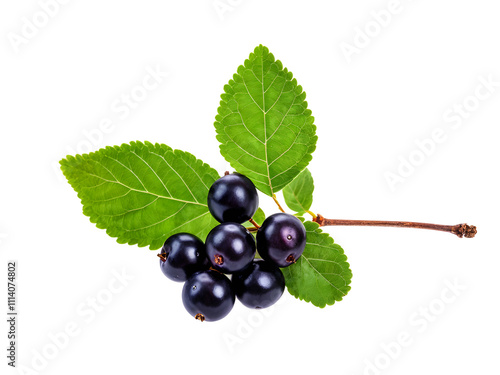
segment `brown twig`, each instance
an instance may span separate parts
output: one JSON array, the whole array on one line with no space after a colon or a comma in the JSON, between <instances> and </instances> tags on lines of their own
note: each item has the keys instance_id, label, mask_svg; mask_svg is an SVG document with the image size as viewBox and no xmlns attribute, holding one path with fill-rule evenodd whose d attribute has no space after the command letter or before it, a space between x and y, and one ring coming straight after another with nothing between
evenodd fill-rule
<instances>
[{"instance_id":1,"label":"brown twig","mask_svg":"<svg viewBox=\"0 0 500 375\"><path fill-rule=\"evenodd\" d=\"M446 225L413 222L397 221L382 221L360 220L351 220L329 219L323 217L322 215L318 214L313 220L321 226L369 226L392 227L398 227L411 228L426 229L447 232L455 234L460 238L464 237L467 238L472 238L476 235L477 231L476 227L468 224Z\"/></svg>"},{"instance_id":2,"label":"brown twig","mask_svg":"<svg viewBox=\"0 0 500 375\"><path fill-rule=\"evenodd\" d=\"M281 205L280 204L275 194L273 194L272 197L275 202L277 205L280 211L284 213L285 212Z\"/></svg>"}]
</instances>

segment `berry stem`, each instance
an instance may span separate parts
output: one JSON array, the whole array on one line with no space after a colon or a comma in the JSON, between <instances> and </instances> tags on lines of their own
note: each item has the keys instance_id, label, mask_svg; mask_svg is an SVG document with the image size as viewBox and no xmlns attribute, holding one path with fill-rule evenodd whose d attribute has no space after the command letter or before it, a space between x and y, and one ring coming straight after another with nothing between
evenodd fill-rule
<instances>
[{"instance_id":1,"label":"berry stem","mask_svg":"<svg viewBox=\"0 0 500 375\"><path fill-rule=\"evenodd\" d=\"M397 221L381 221L359 220L351 220L329 219L323 217L323 216L319 214L312 220L322 226L371 226L394 227L398 227L413 228L434 230L452 233L456 235L460 238L464 237L469 238L473 238L477 232L476 227L468 224L447 225L413 222Z\"/></svg>"},{"instance_id":2,"label":"berry stem","mask_svg":"<svg viewBox=\"0 0 500 375\"><path fill-rule=\"evenodd\" d=\"M275 194L273 194L272 197L275 202L277 205L280 211L284 213L285 212L281 205L280 204Z\"/></svg>"},{"instance_id":3,"label":"berry stem","mask_svg":"<svg viewBox=\"0 0 500 375\"><path fill-rule=\"evenodd\" d=\"M312 216L313 220L314 221L317 217L317 215L312 212L313 211L307 210L305 212Z\"/></svg>"},{"instance_id":4,"label":"berry stem","mask_svg":"<svg viewBox=\"0 0 500 375\"><path fill-rule=\"evenodd\" d=\"M260 225L259 225L255 222L253 218L250 218L249 221L252 225L253 224L256 229L259 229L260 227Z\"/></svg>"}]
</instances>

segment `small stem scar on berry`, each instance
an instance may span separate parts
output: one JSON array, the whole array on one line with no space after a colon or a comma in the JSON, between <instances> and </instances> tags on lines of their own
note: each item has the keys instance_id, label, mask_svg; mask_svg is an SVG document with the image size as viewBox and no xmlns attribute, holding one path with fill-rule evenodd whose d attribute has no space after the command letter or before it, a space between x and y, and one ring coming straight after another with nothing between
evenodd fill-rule
<instances>
[{"instance_id":1,"label":"small stem scar on berry","mask_svg":"<svg viewBox=\"0 0 500 375\"><path fill-rule=\"evenodd\" d=\"M277 205L280 211L284 213L285 212L284 210L277 199L276 195L274 194L273 193L272 197L275 202Z\"/></svg>"},{"instance_id":2,"label":"small stem scar on berry","mask_svg":"<svg viewBox=\"0 0 500 375\"><path fill-rule=\"evenodd\" d=\"M222 256L220 255L215 255L214 258L215 263L218 265L222 265L224 264L224 260Z\"/></svg>"},{"instance_id":3,"label":"small stem scar on berry","mask_svg":"<svg viewBox=\"0 0 500 375\"><path fill-rule=\"evenodd\" d=\"M167 256L166 258L165 254L160 253L156 255L163 261L166 261L167 260Z\"/></svg>"},{"instance_id":4,"label":"small stem scar on berry","mask_svg":"<svg viewBox=\"0 0 500 375\"><path fill-rule=\"evenodd\" d=\"M205 321L205 316L202 314L199 313L195 315L195 319L200 320L201 322Z\"/></svg>"},{"instance_id":5,"label":"small stem scar on berry","mask_svg":"<svg viewBox=\"0 0 500 375\"><path fill-rule=\"evenodd\" d=\"M350 220L328 219L319 214L312 220L322 226L370 226L393 227L415 228L422 229L426 229L447 232L457 235L460 238L464 237L468 238L472 238L476 235L477 231L476 227L468 224L446 225L414 222L394 221L381 221L359 220Z\"/></svg>"},{"instance_id":6,"label":"small stem scar on berry","mask_svg":"<svg viewBox=\"0 0 500 375\"><path fill-rule=\"evenodd\" d=\"M253 218L250 218L249 221L252 225L253 224L256 229L259 229L260 227L260 225L259 225L255 222ZM249 231L253 231L251 229L253 228L248 228Z\"/></svg>"}]
</instances>

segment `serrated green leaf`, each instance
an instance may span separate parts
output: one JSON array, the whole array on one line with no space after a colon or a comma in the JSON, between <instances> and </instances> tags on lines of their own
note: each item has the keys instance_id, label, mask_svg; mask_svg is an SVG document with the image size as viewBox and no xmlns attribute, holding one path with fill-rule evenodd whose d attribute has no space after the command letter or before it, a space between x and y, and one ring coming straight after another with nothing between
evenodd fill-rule
<instances>
[{"instance_id":1,"label":"serrated green leaf","mask_svg":"<svg viewBox=\"0 0 500 375\"><path fill-rule=\"evenodd\" d=\"M258 225L262 225L262 224L266 217L264 211L259 207L256 211L252 218ZM246 228L254 227L254 224L253 224L248 221L243 224Z\"/></svg>"},{"instance_id":2,"label":"serrated green leaf","mask_svg":"<svg viewBox=\"0 0 500 375\"><path fill-rule=\"evenodd\" d=\"M83 205L83 211L98 228L105 229L108 235L118 238L116 242L149 246L152 250L160 248L170 235L181 232L188 232L196 235L204 240L211 229L218 224L211 216L206 201L209 188L219 176L216 171L187 152L172 149L166 145L136 142L119 146L108 147L89 154L70 156L60 161L61 168L68 181L77 193Z\"/></svg>"},{"instance_id":3,"label":"serrated green leaf","mask_svg":"<svg viewBox=\"0 0 500 375\"><path fill-rule=\"evenodd\" d=\"M224 88L215 124L221 153L234 169L250 178L259 190L270 196L283 188L289 183L308 165L316 145L317 136L313 118L305 100L306 95L291 73L269 52L268 48L261 45L257 47Z\"/></svg>"},{"instance_id":4,"label":"serrated green leaf","mask_svg":"<svg viewBox=\"0 0 500 375\"><path fill-rule=\"evenodd\" d=\"M306 168L289 184L283 189L283 195L286 203L289 208L299 214L302 214L309 210L312 204L313 198L314 184L312 176L309 170Z\"/></svg>"},{"instance_id":5,"label":"serrated green leaf","mask_svg":"<svg viewBox=\"0 0 500 375\"><path fill-rule=\"evenodd\" d=\"M352 277L352 273L343 250L339 245L335 244L333 239L326 233L322 232L317 223L311 222L305 222L307 240L306 247L302 255L295 264L282 269L285 278L288 291L295 297L322 308L328 305L332 305L337 301L341 301L350 289L349 285Z\"/></svg>"}]
</instances>

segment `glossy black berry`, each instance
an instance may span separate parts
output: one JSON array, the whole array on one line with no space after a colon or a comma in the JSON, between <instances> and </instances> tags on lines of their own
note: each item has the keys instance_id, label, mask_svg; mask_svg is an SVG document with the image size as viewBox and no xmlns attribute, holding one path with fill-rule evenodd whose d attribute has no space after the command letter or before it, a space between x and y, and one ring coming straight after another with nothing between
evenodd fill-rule
<instances>
[{"instance_id":1,"label":"glossy black berry","mask_svg":"<svg viewBox=\"0 0 500 375\"><path fill-rule=\"evenodd\" d=\"M286 267L296 262L303 252L306 244L306 231L304 226L300 220L292 215L284 213L277 213L266 218L262 225L257 232L257 249L262 258L275 264L280 267Z\"/></svg>"},{"instance_id":2,"label":"glossy black berry","mask_svg":"<svg viewBox=\"0 0 500 375\"><path fill-rule=\"evenodd\" d=\"M260 259L254 261L246 268L243 271L233 274L232 281L236 296L242 304L250 308L265 308L270 306L277 302L284 292L285 284L285 279L281 270L275 265L269 262Z\"/></svg>"},{"instance_id":3,"label":"glossy black berry","mask_svg":"<svg viewBox=\"0 0 500 375\"><path fill-rule=\"evenodd\" d=\"M191 234L185 233L179 233L169 237L165 242L160 253L160 266L162 271L169 279L180 282L185 281L194 273L203 270L208 269L210 265L206 256L205 246L199 238Z\"/></svg>"},{"instance_id":4,"label":"glossy black berry","mask_svg":"<svg viewBox=\"0 0 500 375\"><path fill-rule=\"evenodd\" d=\"M255 239L246 228L239 224L235 223L222 223L211 230L206 239L206 248L208 259L214 268L224 273L231 273L240 271L250 264L254 258L256 250Z\"/></svg>"},{"instance_id":5,"label":"glossy black berry","mask_svg":"<svg viewBox=\"0 0 500 375\"><path fill-rule=\"evenodd\" d=\"M250 219L255 213L258 207L259 201L256 189L252 181L245 176L238 173L233 173L224 176L215 181L209 191L207 200L208 208L215 219L220 222L229 222L242 223Z\"/></svg>"},{"instance_id":6,"label":"glossy black berry","mask_svg":"<svg viewBox=\"0 0 500 375\"><path fill-rule=\"evenodd\" d=\"M229 279L224 275L219 272L212 270L197 272L189 278L184 285L182 292L182 299L185 309L195 318L202 321L216 321L222 319L232 310L235 300L235 296L233 288Z\"/></svg>"}]
</instances>

